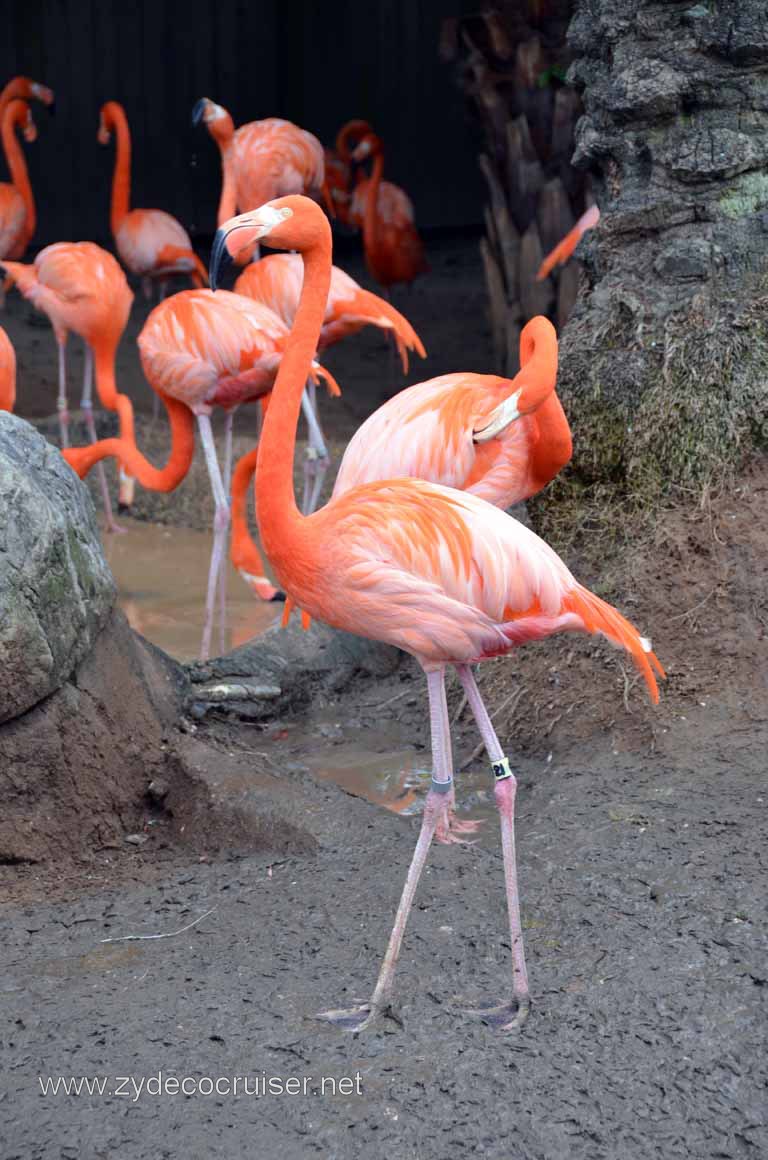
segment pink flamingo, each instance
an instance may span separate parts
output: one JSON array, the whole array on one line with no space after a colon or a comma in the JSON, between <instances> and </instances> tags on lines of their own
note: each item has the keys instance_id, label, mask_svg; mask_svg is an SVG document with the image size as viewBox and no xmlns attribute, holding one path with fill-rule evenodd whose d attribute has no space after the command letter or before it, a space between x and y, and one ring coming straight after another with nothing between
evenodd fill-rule
<instances>
[{"instance_id":1,"label":"pink flamingo","mask_svg":"<svg viewBox=\"0 0 768 1160\"><path fill-rule=\"evenodd\" d=\"M157 279L162 297L167 276L186 273L195 286L203 286L208 283L205 268L193 249L189 234L173 216L159 209L130 209L131 151L130 131L124 109L118 102L110 101L101 107L98 139L101 144L109 144L112 132L116 133L117 143L111 202L111 228L120 259L129 270L142 279L145 296L151 298L151 282Z\"/></svg>"},{"instance_id":2,"label":"pink flamingo","mask_svg":"<svg viewBox=\"0 0 768 1160\"><path fill-rule=\"evenodd\" d=\"M0 326L0 410L12 412L15 404L16 390L16 360L14 348L4 329Z\"/></svg>"},{"instance_id":3,"label":"pink flamingo","mask_svg":"<svg viewBox=\"0 0 768 1160\"><path fill-rule=\"evenodd\" d=\"M0 127L4 152L11 176L11 183L0 183L0 259L22 254L35 227L35 206L23 152L16 135L16 127L20 128L27 143L35 141L37 132L27 101L14 99L7 102L2 112ZM5 284L0 292L0 305L4 298Z\"/></svg>"},{"instance_id":4,"label":"pink flamingo","mask_svg":"<svg viewBox=\"0 0 768 1160\"><path fill-rule=\"evenodd\" d=\"M387 480L355 487L306 518L300 514L295 503L292 467L300 400L324 319L331 269L331 234L327 219L312 201L295 196L278 199L226 223L218 231L211 258L210 281L215 288L223 250L266 241L277 248L299 250L305 269L301 298L264 424L256 475L258 520L264 549L285 592L310 615L340 629L393 644L414 656L426 672L432 734L433 774L416 847L379 977L370 1002L352 1009L326 1012L323 1017L356 1032L389 1009L394 973L410 908L435 831L450 841L452 773L450 734L444 683L446 667L455 665L488 752L500 816L513 965L511 998L495 1015L506 1030L520 1026L530 1006L518 896L514 832L515 777L497 738L473 676L471 665L560 631L598 632L629 652L644 675L653 699L659 697L652 665L662 672L649 643L613 608L578 583L558 556L536 535L497 508L471 494L414 479Z\"/></svg>"},{"instance_id":5,"label":"pink flamingo","mask_svg":"<svg viewBox=\"0 0 768 1160\"><path fill-rule=\"evenodd\" d=\"M58 349L59 389L57 404L63 449L69 446L69 420L66 379L66 346L70 329L79 335L85 344L85 372L81 404L90 438L96 440L92 401L94 363L97 392L103 407L118 412L121 435L133 439L133 407L126 395L118 394L115 382L115 354L127 322L133 298L122 269L112 255L90 242L60 242L40 250L32 266L3 259L0 264L23 295L39 310L47 315L53 327ZM123 530L114 522L105 476L100 466L99 477L108 529L113 532ZM128 506L133 496L133 480L121 473L120 482L120 504Z\"/></svg>"}]
</instances>

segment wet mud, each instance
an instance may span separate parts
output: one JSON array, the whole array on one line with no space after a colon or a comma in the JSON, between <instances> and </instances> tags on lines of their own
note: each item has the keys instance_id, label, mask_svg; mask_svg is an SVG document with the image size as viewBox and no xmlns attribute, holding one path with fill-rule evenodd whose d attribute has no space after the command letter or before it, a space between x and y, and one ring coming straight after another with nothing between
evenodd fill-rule
<instances>
[{"instance_id":1,"label":"wet mud","mask_svg":"<svg viewBox=\"0 0 768 1160\"><path fill-rule=\"evenodd\" d=\"M265 1156L387 1160L459 1160L479 1154L496 1160L754 1160L768 1153L766 838L768 723L768 467L758 461L731 491L696 509L665 512L653 540L628 559L616 602L650 633L670 675L653 710L619 655L593 640L552 641L483 667L480 683L519 778L517 835L522 908L534 1008L522 1033L505 1037L467 1012L506 995L510 959L498 830L485 760L456 685L451 688L459 812L484 821L476 844L433 848L406 934L391 1017L356 1037L316 1021L316 1012L367 998L374 983L417 834L429 762L424 683L411 666L347 676L342 688L318 677L314 697L246 723L225 712L164 726L164 759L191 771L160 812L139 798L125 814L124 840L83 850L80 863L0 866L4 897L0 974L4 1019L0 1133L3 1160ZM40 1077L102 1078L105 1094L42 1095ZM199 1091L155 1094L164 1077L193 1078ZM203 485L180 509L207 527ZM149 588L136 574L121 581L125 590ZM462 365L443 326L451 370ZM183 786L197 787L184 814Z\"/></svg>"}]
</instances>

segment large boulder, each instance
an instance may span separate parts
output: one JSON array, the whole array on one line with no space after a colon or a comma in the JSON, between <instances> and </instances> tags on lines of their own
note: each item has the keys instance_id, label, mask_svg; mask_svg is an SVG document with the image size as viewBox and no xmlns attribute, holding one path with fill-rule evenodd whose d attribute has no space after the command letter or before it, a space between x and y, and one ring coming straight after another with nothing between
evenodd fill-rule
<instances>
[{"instance_id":1,"label":"large boulder","mask_svg":"<svg viewBox=\"0 0 768 1160\"><path fill-rule=\"evenodd\" d=\"M93 506L88 493L59 452L26 422L8 413L0 413L0 722L20 716L63 685L91 650L96 638L109 617L115 601L115 584L102 553Z\"/></svg>"}]
</instances>

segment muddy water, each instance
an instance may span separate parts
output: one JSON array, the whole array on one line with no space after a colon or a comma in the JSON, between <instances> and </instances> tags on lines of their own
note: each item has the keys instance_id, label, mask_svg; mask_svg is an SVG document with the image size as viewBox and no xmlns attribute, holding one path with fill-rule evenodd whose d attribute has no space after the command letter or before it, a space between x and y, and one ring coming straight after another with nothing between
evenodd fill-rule
<instances>
[{"instance_id":1,"label":"muddy water","mask_svg":"<svg viewBox=\"0 0 768 1160\"><path fill-rule=\"evenodd\" d=\"M133 628L175 658L186 661L197 658L200 647L211 545L211 534L120 518L121 525L128 529L125 535L102 535L104 549L118 587L120 605ZM218 623L214 632L214 650L228 651L262 632L281 615L283 604L261 602L252 593L230 564L227 573L227 620L223 643L220 639Z\"/></svg>"}]
</instances>

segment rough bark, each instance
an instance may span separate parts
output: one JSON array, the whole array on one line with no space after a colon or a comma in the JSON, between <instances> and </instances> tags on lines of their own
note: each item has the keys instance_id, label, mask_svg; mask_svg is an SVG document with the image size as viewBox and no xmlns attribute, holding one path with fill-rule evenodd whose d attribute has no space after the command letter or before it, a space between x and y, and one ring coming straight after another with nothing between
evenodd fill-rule
<instances>
[{"instance_id":1,"label":"rough bark","mask_svg":"<svg viewBox=\"0 0 768 1160\"><path fill-rule=\"evenodd\" d=\"M443 58L456 63L460 83L480 124L483 144L478 163L487 183L486 230L481 244L497 370L513 375L519 367L518 341L521 328L534 314L547 314L560 328L567 320L576 296L578 262L555 270L541 282L534 280L542 259L567 233L584 210L589 196L589 177L571 167L575 123L582 109L577 93L562 82L571 57L564 38L572 6L571 0L503 0L463 19L444 21L440 50Z\"/></svg>"},{"instance_id":2,"label":"rough bark","mask_svg":"<svg viewBox=\"0 0 768 1160\"><path fill-rule=\"evenodd\" d=\"M567 78L581 91L586 111L577 127L574 163L590 170L602 218L585 242L587 274L576 309L562 336L558 388L573 428L575 442L571 481L617 487L624 493L651 502L675 484L699 492L768 438L766 415L768 368L766 253L768 249L768 29L764 4L753 0L722 0L718 5L580 0L567 37L576 57Z\"/></svg>"}]
</instances>

